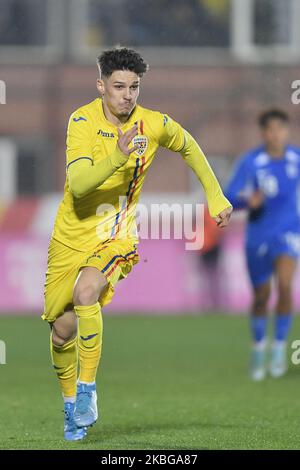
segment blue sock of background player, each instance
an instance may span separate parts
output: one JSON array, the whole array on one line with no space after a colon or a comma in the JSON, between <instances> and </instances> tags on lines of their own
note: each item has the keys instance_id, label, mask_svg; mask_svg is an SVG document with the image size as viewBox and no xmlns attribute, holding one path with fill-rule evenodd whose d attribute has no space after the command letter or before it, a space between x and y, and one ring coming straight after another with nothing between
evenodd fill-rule
<instances>
[{"instance_id":1,"label":"blue sock of background player","mask_svg":"<svg viewBox=\"0 0 300 470\"><path fill-rule=\"evenodd\" d=\"M277 342L286 342L292 323L293 315L290 313L287 314L278 314L275 316L274 323L274 340Z\"/></svg>"},{"instance_id":2,"label":"blue sock of background player","mask_svg":"<svg viewBox=\"0 0 300 470\"><path fill-rule=\"evenodd\" d=\"M259 343L264 342L266 335L267 326L268 322L268 317L266 316L261 316L251 315L251 319L250 321L251 325L252 337L255 344Z\"/></svg>"}]
</instances>

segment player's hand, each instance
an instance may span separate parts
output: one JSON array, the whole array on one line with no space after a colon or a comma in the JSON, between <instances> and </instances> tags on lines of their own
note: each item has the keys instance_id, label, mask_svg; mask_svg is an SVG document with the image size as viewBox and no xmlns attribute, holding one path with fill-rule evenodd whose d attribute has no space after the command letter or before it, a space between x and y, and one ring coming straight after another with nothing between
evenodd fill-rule
<instances>
[{"instance_id":1,"label":"player's hand","mask_svg":"<svg viewBox=\"0 0 300 470\"><path fill-rule=\"evenodd\" d=\"M259 208L263 205L265 197L263 192L260 190L256 190L248 199L248 206L250 209L254 209L254 210Z\"/></svg>"},{"instance_id":2,"label":"player's hand","mask_svg":"<svg viewBox=\"0 0 300 470\"><path fill-rule=\"evenodd\" d=\"M216 217L214 217L214 219L219 227L225 227L228 225L232 211L233 210L232 207L229 207L225 209Z\"/></svg>"},{"instance_id":3,"label":"player's hand","mask_svg":"<svg viewBox=\"0 0 300 470\"><path fill-rule=\"evenodd\" d=\"M139 145L136 145L130 148L128 147L132 140L138 133L138 126L135 124L133 127L124 133L123 134L120 128L118 128L118 139L117 144L119 148L119 149L123 154L128 156L139 148Z\"/></svg>"}]
</instances>

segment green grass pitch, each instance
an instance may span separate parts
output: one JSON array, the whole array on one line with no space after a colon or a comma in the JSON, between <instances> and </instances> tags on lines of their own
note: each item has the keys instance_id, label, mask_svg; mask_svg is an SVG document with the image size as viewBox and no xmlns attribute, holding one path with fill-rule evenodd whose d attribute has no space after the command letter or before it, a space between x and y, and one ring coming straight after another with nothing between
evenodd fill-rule
<instances>
[{"instance_id":1,"label":"green grass pitch","mask_svg":"<svg viewBox=\"0 0 300 470\"><path fill-rule=\"evenodd\" d=\"M90 431L87 439L79 443L68 443L63 440L63 406L55 374L50 364L48 326L37 317L0 316L0 338L6 342L8 364L0 366L0 449L238 449L300 449L300 367L291 364L287 376L278 380L269 378L260 383L251 383L247 373L249 339L248 337L248 318L217 314L193 316L110 316L104 316L104 342L102 362L98 377L101 418ZM296 318L290 339L300 339L300 318Z\"/></svg>"}]
</instances>

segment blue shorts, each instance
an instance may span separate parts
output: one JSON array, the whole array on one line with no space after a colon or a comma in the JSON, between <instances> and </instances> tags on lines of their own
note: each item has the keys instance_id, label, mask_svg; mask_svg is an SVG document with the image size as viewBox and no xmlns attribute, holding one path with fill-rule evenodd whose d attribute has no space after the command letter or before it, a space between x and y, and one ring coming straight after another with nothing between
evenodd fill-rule
<instances>
[{"instance_id":1,"label":"blue shorts","mask_svg":"<svg viewBox=\"0 0 300 470\"><path fill-rule=\"evenodd\" d=\"M280 255L286 255L296 259L300 256L300 234L292 232L281 233L266 241L261 241L259 244L252 240L248 240L246 247L246 253L248 272L253 286L256 287L268 281L273 274L274 266L274 262Z\"/></svg>"}]
</instances>

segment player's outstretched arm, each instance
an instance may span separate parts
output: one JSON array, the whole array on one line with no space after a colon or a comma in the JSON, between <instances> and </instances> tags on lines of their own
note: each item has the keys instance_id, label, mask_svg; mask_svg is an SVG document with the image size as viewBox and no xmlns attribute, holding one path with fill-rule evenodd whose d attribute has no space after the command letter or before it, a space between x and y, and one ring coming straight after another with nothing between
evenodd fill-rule
<instances>
[{"instance_id":1,"label":"player's outstretched arm","mask_svg":"<svg viewBox=\"0 0 300 470\"><path fill-rule=\"evenodd\" d=\"M137 145L131 148L128 146L137 133L137 127L136 125L123 134L119 128L118 131L118 135L119 137L115 151L109 156L93 165L89 159L79 159L70 164L68 168L68 179L70 190L74 197L80 198L88 194L104 183L115 171L126 163L131 153L138 149Z\"/></svg>"},{"instance_id":2,"label":"player's outstretched arm","mask_svg":"<svg viewBox=\"0 0 300 470\"><path fill-rule=\"evenodd\" d=\"M224 227L228 224L232 209L232 205L224 195L216 177L200 147L191 135L186 131L184 131L185 141L183 148L180 152L185 161L193 170L202 184L207 198L210 215L214 218L220 227Z\"/></svg>"}]
</instances>

